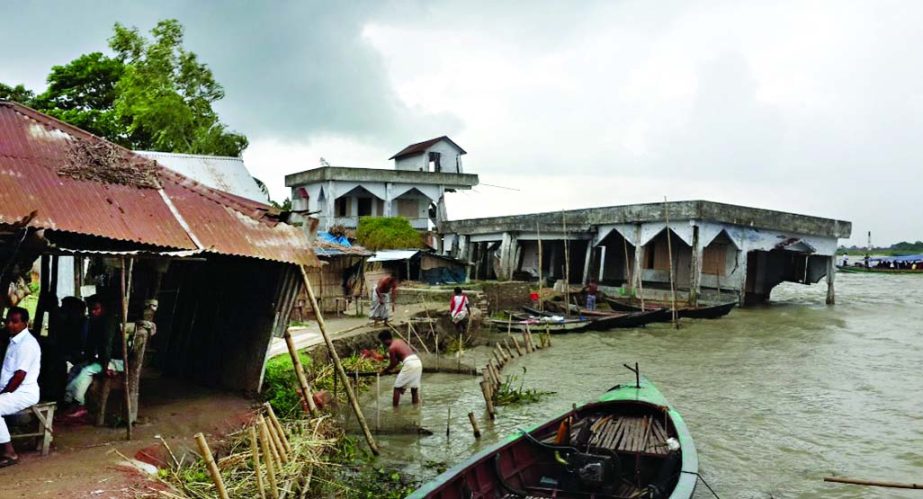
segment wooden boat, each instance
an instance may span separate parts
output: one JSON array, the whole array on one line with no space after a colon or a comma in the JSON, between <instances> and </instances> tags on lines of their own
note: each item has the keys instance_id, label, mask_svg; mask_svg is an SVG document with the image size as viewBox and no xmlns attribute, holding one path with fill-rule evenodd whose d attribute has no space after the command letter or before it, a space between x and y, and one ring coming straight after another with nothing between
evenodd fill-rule
<instances>
[{"instance_id":1,"label":"wooden boat","mask_svg":"<svg viewBox=\"0 0 923 499\"><path fill-rule=\"evenodd\" d=\"M682 318L711 319L716 319L728 314L737 304L737 302L729 302L722 304L696 307L686 306L677 307L677 317ZM640 303L636 304L615 298L605 297L604 299L609 306L614 310L629 311L641 311ZM658 309L663 309L667 310L669 316L670 306L661 302L645 301L645 310Z\"/></svg>"},{"instance_id":2,"label":"wooden boat","mask_svg":"<svg viewBox=\"0 0 923 499\"><path fill-rule=\"evenodd\" d=\"M649 498L687 499L693 496L698 470L697 452L689 431L680 415L649 380L638 376L636 383L615 386L597 400L530 429L511 436L446 471L407 497L416 499L509 498L519 497L608 499Z\"/></svg>"},{"instance_id":3,"label":"wooden boat","mask_svg":"<svg viewBox=\"0 0 923 499\"><path fill-rule=\"evenodd\" d=\"M877 268L875 267L867 268L863 266L837 266L837 271L844 273L857 273L880 274L923 274L923 268L912 269L888 268Z\"/></svg>"},{"instance_id":4,"label":"wooden boat","mask_svg":"<svg viewBox=\"0 0 923 499\"><path fill-rule=\"evenodd\" d=\"M531 317L524 320L512 320L492 319L489 321L492 326L502 331L511 330L511 331L522 332L528 328L534 332L542 332L547 331L552 334L558 334L570 332L576 332L584 330L590 325L591 321L586 319L556 319L552 317Z\"/></svg>"},{"instance_id":5,"label":"wooden boat","mask_svg":"<svg viewBox=\"0 0 923 499\"><path fill-rule=\"evenodd\" d=\"M655 309L642 311L622 312L613 312L593 311L572 307L572 313L578 313L592 321L588 328L590 330L605 330L619 328L631 328L640 327L653 322L664 322L672 320L669 309ZM547 307L563 314L563 303L547 302ZM528 313L549 315L554 312L543 312L527 307L522 308Z\"/></svg>"}]
</instances>

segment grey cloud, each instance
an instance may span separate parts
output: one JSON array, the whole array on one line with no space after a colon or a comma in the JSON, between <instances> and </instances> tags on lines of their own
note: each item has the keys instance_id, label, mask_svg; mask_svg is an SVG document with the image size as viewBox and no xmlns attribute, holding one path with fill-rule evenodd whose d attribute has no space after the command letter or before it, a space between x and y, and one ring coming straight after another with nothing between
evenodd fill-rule
<instances>
[{"instance_id":1,"label":"grey cloud","mask_svg":"<svg viewBox=\"0 0 923 499\"><path fill-rule=\"evenodd\" d=\"M15 11L0 15L0 44L16 48L0 54L0 80L9 83L23 81L33 87L40 83L52 65L64 63L87 51L107 51L106 40L115 21L147 32L159 18L177 18L186 28L186 45L213 69L217 79L225 86L226 98L216 106L228 126L248 135L302 138L318 133L357 136L365 140L392 145L405 143L424 135L458 132L461 122L449 113L425 114L403 106L392 89L382 59L360 36L364 24L389 4L377 2L282 2L259 4L252 2L190 2L170 0L151 5L90 1L61 4L52 9L37 2L16 5ZM4 10L12 11L8 2Z\"/></svg>"}]
</instances>

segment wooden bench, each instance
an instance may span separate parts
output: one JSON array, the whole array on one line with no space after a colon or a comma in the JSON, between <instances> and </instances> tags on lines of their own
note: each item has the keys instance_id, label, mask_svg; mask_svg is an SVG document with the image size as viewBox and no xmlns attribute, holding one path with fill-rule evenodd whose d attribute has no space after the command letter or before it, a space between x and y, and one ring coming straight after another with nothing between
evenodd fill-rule
<instances>
[{"instance_id":1,"label":"wooden bench","mask_svg":"<svg viewBox=\"0 0 923 499\"><path fill-rule=\"evenodd\" d=\"M34 405L15 414L14 417L19 418L25 418L30 416L34 416L38 423L38 428L36 432L11 434L11 439L16 439L34 437L38 437L38 443L35 450L41 451L41 456L47 456L50 450L50 446L53 440L53 419L56 406L56 402L47 402Z\"/></svg>"}]
</instances>

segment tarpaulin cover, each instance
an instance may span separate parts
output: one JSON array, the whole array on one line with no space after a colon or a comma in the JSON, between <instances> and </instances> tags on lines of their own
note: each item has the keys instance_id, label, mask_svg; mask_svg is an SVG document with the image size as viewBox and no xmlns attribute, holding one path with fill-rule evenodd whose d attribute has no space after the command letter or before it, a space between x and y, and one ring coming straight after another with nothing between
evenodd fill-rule
<instances>
[{"instance_id":1,"label":"tarpaulin cover","mask_svg":"<svg viewBox=\"0 0 923 499\"><path fill-rule=\"evenodd\" d=\"M347 237L341 235L337 236L325 231L321 231L317 233L317 237L322 240L326 242L337 244L341 246L347 247L351 247L351 243L349 241Z\"/></svg>"},{"instance_id":2,"label":"tarpaulin cover","mask_svg":"<svg viewBox=\"0 0 923 499\"><path fill-rule=\"evenodd\" d=\"M916 262L923 261L923 254L918 254L914 255L908 255L888 257L878 257L870 258L869 261L880 262Z\"/></svg>"}]
</instances>

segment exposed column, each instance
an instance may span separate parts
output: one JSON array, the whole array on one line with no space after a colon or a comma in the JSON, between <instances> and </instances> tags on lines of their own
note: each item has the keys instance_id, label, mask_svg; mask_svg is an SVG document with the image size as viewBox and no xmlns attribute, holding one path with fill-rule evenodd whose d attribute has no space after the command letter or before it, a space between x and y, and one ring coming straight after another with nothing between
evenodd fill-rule
<instances>
[{"instance_id":1,"label":"exposed column","mask_svg":"<svg viewBox=\"0 0 923 499\"><path fill-rule=\"evenodd\" d=\"M602 282L604 278L605 261L606 257L607 246L601 244L600 249L600 257L598 278L598 282ZM626 278L627 281L627 275Z\"/></svg>"},{"instance_id":2,"label":"exposed column","mask_svg":"<svg viewBox=\"0 0 923 499\"><path fill-rule=\"evenodd\" d=\"M587 241L587 247L584 264L582 279L582 282L585 286L589 281L589 274L591 266L591 262L593 249L593 240L591 239Z\"/></svg>"},{"instance_id":3,"label":"exposed column","mask_svg":"<svg viewBox=\"0 0 923 499\"><path fill-rule=\"evenodd\" d=\"M497 275L497 280L509 280L512 274L511 263L512 246L514 242L514 238L510 232L503 232L500 247L499 275Z\"/></svg>"},{"instance_id":4,"label":"exposed column","mask_svg":"<svg viewBox=\"0 0 923 499\"><path fill-rule=\"evenodd\" d=\"M835 291L834 284L836 271L835 264L835 255L832 255L827 258L827 290L826 305L835 305Z\"/></svg>"},{"instance_id":5,"label":"exposed column","mask_svg":"<svg viewBox=\"0 0 923 499\"><path fill-rule=\"evenodd\" d=\"M634 242L635 248L634 257L634 277L633 288L640 291L642 284L643 277L642 272L642 265L646 252L646 248L640 244L641 238L641 224L636 225Z\"/></svg>"},{"instance_id":6,"label":"exposed column","mask_svg":"<svg viewBox=\"0 0 923 499\"><path fill-rule=\"evenodd\" d=\"M739 306L745 306L747 279L749 270L748 269L748 254L746 248L742 247L738 254L739 263L738 267L739 277L738 289L739 297Z\"/></svg>"},{"instance_id":7,"label":"exposed column","mask_svg":"<svg viewBox=\"0 0 923 499\"><path fill-rule=\"evenodd\" d=\"M328 181L326 191L326 207L324 208L326 217L326 223L325 230L335 225L336 211L335 212L336 194L335 185L334 181Z\"/></svg>"},{"instance_id":8,"label":"exposed column","mask_svg":"<svg viewBox=\"0 0 923 499\"><path fill-rule=\"evenodd\" d=\"M689 304L693 306L697 305L700 292L702 259L702 251L701 242L699 238L699 228L697 224L693 226L691 255L690 262Z\"/></svg>"},{"instance_id":9,"label":"exposed column","mask_svg":"<svg viewBox=\"0 0 923 499\"><path fill-rule=\"evenodd\" d=\"M385 197L383 205L383 216L388 217L392 216L392 207L393 195L392 193L393 189L393 185L390 181L385 184Z\"/></svg>"},{"instance_id":10,"label":"exposed column","mask_svg":"<svg viewBox=\"0 0 923 499\"><path fill-rule=\"evenodd\" d=\"M437 231L441 230L442 224L447 218L447 212L444 194L444 188L440 185L440 192L436 206L436 225Z\"/></svg>"}]
</instances>

